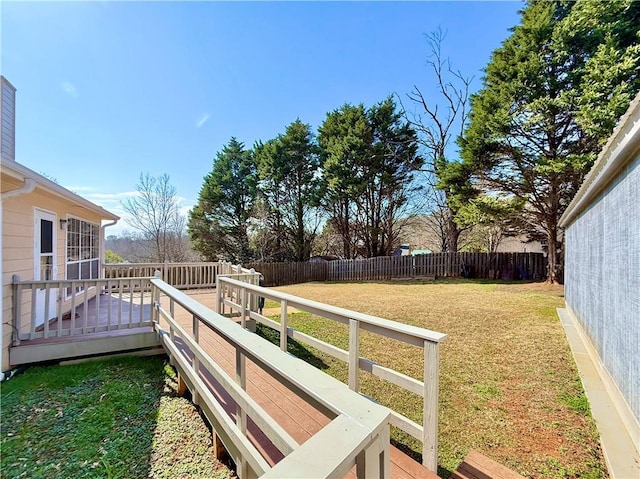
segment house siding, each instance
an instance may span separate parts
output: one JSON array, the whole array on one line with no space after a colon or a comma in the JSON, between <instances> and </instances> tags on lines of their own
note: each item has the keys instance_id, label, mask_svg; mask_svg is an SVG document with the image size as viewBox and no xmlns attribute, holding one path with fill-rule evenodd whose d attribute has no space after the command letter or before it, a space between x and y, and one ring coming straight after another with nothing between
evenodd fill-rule
<instances>
[{"instance_id":1,"label":"house siding","mask_svg":"<svg viewBox=\"0 0 640 479\"><path fill-rule=\"evenodd\" d=\"M66 219L70 215L90 222L101 224L100 216L77 206L73 203L37 189L32 193L5 200L2 205L2 233L3 309L2 313L4 350L2 356L3 360L2 371L10 369L8 361L8 348L12 340L12 323L13 301L11 284L13 275L17 274L21 280L32 280L34 276L34 216L36 208L51 212L56 215L56 261L57 270L54 279L64 279L66 267L66 231L59 228L59 219ZM23 183L2 177L2 192L20 187ZM22 308L24 315L30 314L31 305L28 297L24 294ZM63 301L63 310L68 310L70 306L68 301Z\"/></svg>"},{"instance_id":2,"label":"house siding","mask_svg":"<svg viewBox=\"0 0 640 479\"><path fill-rule=\"evenodd\" d=\"M637 151L633 158L613 180L566 229L565 288L566 303L579 320L606 368L618 387L636 420L640 421L640 336L640 155Z\"/></svg>"},{"instance_id":3,"label":"house siding","mask_svg":"<svg viewBox=\"0 0 640 479\"><path fill-rule=\"evenodd\" d=\"M15 89L3 76L1 82L0 107L0 156L11 160L15 160L15 98L16 100Z\"/></svg>"}]
</instances>

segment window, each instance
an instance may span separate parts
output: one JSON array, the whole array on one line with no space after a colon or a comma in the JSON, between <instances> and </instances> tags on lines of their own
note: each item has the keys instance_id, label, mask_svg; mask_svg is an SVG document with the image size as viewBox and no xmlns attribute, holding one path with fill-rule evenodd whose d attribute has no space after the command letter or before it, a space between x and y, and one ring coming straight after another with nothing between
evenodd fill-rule
<instances>
[{"instance_id":1,"label":"window","mask_svg":"<svg viewBox=\"0 0 640 479\"><path fill-rule=\"evenodd\" d=\"M66 279L77 279L81 280L98 279L100 268L100 255L99 250L100 228L97 224L90 223L74 218L69 218L67 224L67 252ZM76 292L82 291L82 288L76 288ZM68 297L71 291L67 291Z\"/></svg>"}]
</instances>

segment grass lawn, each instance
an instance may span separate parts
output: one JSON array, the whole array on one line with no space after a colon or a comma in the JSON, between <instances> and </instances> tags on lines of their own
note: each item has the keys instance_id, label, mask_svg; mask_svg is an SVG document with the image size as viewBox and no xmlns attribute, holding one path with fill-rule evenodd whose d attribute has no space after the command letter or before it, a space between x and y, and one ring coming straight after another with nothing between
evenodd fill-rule
<instances>
[{"instance_id":1,"label":"grass lawn","mask_svg":"<svg viewBox=\"0 0 640 479\"><path fill-rule=\"evenodd\" d=\"M540 478L601 478L607 476L596 430L563 329L555 313L555 308L563 305L563 287L537 283L510 283L464 280L420 282L362 283L310 283L276 288L281 291L448 334L448 338L441 346L439 433L439 474L447 478L471 448L476 449L527 477ZM422 358L420 349L363 332L361 336L361 354L422 380ZM421 424L422 399L361 372L361 390L384 404L398 409ZM290 315L290 325L345 349L348 345L347 327L306 313L298 312ZM347 369L345 364L310 348L293 345L298 353L311 358L315 364L334 376L346 381ZM415 441L394 430L392 436L419 451ZM279 314L276 303L267 301L265 314ZM262 331L276 341L278 333L266 333Z\"/></svg>"},{"instance_id":2,"label":"grass lawn","mask_svg":"<svg viewBox=\"0 0 640 479\"><path fill-rule=\"evenodd\" d=\"M65 366L34 367L2 384L0 395L1 405L1 451L0 477L5 478L194 478L221 479L235 476L214 458L210 432L192 404L184 398L176 396L176 376L164 358L140 358L122 358Z\"/></svg>"}]
</instances>

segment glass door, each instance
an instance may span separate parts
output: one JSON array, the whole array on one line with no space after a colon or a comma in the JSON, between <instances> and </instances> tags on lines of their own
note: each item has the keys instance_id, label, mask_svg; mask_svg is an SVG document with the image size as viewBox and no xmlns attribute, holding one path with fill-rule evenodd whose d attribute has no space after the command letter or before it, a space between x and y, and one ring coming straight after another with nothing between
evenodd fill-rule
<instances>
[{"instance_id":1,"label":"glass door","mask_svg":"<svg viewBox=\"0 0 640 479\"><path fill-rule=\"evenodd\" d=\"M48 212L35 209L34 254L34 280L54 280L57 272L56 261L56 215ZM32 306L36 309L36 326L42 325L45 321L56 317L57 313L56 309L58 293L58 289L50 289L47 301L46 288L38 288L36 295L36 304Z\"/></svg>"}]
</instances>

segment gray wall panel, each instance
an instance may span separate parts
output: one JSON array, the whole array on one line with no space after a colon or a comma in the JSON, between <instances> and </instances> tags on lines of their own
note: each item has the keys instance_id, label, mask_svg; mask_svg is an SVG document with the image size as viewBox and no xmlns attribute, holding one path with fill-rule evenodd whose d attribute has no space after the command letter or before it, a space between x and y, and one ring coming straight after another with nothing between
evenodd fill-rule
<instances>
[{"instance_id":1,"label":"gray wall panel","mask_svg":"<svg viewBox=\"0 0 640 479\"><path fill-rule=\"evenodd\" d=\"M566 230L565 287L566 302L578 317L608 371L616 382L636 418L640 420L640 191L640 155L636 156L618 176Z\"/></svg>"}]
</instances>

